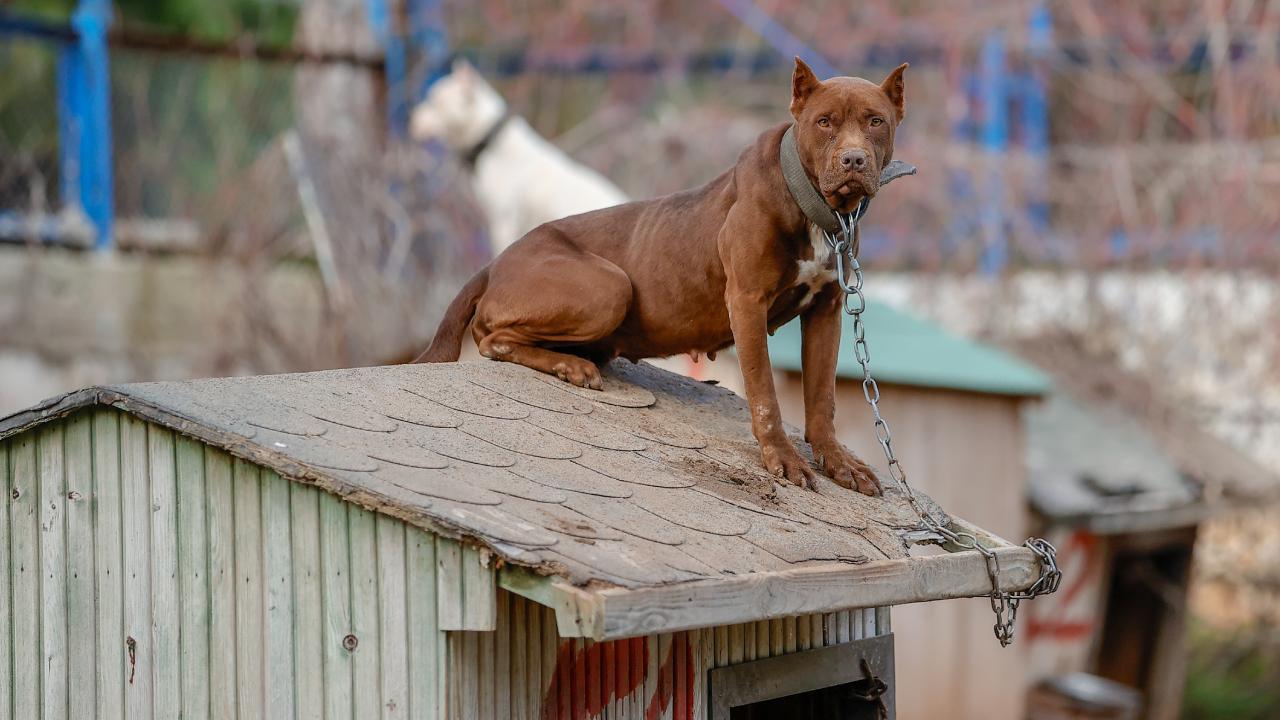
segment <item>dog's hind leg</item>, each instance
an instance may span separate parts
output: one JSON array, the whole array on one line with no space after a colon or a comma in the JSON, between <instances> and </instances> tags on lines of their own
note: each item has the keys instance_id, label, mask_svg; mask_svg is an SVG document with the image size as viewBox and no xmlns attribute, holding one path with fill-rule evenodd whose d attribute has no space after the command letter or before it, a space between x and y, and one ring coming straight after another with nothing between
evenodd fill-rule
<instances>
[{"instance_id":1,"label":"dog's hind leg","mask_svg":"<svg viewBox=\"0 0 1280 720\"><path fill-rule=\"evenodd\" d=\"M573 352L574 347L599 353L599 342L613 333L625 318L631 304L632 286L626 274L611 262L558 241L555 236L540 238L529 237L509 249L492 267L489 286L478 307L473 330L480 354L490 359L517 363L583 387L598 389L602 386L600 371L594 362Z\"/></svg>"},{"instance_id":2,"label":"dog's hind leg","mask_svg":"<svg viewBox=\"0 0 1280 720\"><path fill-rule=\"evenodd\" d=\"M512 362L555 376L566 382L586 388L601 389L602 381L599 369L595 363L582 357L520 342L515 334L507 331L500 331L484 337L478 344L479 353L491 359Z\"/></svg>"}]
</instances>

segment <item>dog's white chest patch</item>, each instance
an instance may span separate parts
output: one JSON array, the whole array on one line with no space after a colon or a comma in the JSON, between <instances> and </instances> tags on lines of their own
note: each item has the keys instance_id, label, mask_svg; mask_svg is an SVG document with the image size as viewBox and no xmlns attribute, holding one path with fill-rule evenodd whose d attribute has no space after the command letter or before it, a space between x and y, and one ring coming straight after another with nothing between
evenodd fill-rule
<instances>
[{"instance_id":1,"label":"dog's white chest patch","mask_svg":"<svg viewBox=\"0 0 1280 720\"><path fill-rule=\"evenodd\" d=\"M829 267L831 256L831 250L826 241L825 236L821 229L811 224L809 228L809 236L812 252L812 258L798 260L796 287L804 286L808 289L801 303L801 307L807 307L812 301L817 292L826 284L835 278L834 267Z\"/></svg>"}]
</instances>

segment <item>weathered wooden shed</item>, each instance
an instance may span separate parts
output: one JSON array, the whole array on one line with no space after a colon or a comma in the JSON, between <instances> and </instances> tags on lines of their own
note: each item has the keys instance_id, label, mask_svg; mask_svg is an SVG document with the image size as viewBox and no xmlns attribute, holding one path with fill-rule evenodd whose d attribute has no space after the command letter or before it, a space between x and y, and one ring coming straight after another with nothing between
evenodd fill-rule
<instances>
[{"instance_id":1,"label":"weathered wooden shed","mask_svg":"<svg viewBox=\"0 0 1280 720\"><path fill-rule=\"evenodd\" d=\"M1192 561L1201 525L1216 514L1276 498L1280 482L1271 471L1200 427L1186 412L1165 399L1151 382L1121 370L1112 359L1090 355L1075 344L1058 339L1044 339L1022 346L1020 351L1054 376L1056 392L1043 403L1027 409L1029 499L1037 529L1058 545L1060 562L1072 578L1058 595L1028 610L1026 632L1033 681L1050 681L1035 694L1045 717L1057 717L1058 707L1080 701L1071 695L1073 673L1090 673L1131 689L1139 700L1136 717L1155 720L1179 718L1187 660L1185 640Z\"/></svg>"},{"instance_id":2,"label":"weathered wooden shed","mask_svg":"<svg viewBox=\"0 0 1280 720\"><path fill-rule=\"evenodd\" d=\"M983 557L974 551L916 557L904 537L916 520L898 494L872 499L823 482L818 493L777 486L759 468L744 403L733 393L641 365L613 364L604 392L583 391L512 365L477 362L89 388L0 420L0 475L8 502L0 516L0 659L0 717L96 718L587 718L738 718L877 717L879 702L894 716L893 649L889 605L983 595L991 589ZM1025 589L1040 570L1031 552L971 528L1000 555L1004 589ZM925 499L939 520L965 526Z\"/></svg>"}]
</instances>

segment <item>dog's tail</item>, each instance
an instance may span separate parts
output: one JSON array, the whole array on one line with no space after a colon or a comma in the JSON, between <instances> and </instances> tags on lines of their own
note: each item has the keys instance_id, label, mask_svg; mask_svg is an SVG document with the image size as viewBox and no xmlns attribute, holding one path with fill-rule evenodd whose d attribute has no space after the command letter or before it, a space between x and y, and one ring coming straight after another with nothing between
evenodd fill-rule
<instances>
[{"instance_id":1,"label":"dog's tail","mask_svg":"<svg viewBox=\"0 0 1280 720\"><path fill-rule=\"evenodd\" d=\"M490 270L486 267L475 274L463 287L447 308L429 347L413 361L417 363L448 362L457 361L460 355L463 334L473 317L480 297L487 288Z\"/></svg>"}]
</instances>

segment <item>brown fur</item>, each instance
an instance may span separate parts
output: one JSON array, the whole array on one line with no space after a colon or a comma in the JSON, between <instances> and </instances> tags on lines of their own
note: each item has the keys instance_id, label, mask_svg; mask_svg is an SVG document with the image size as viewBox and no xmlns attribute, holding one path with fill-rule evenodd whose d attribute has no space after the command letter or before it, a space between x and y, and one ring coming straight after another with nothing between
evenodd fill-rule
<instances>
[{"instance_id":1,"label":"brown fur","mask_svg":"<svg viewBox=\"0 0 1280 720\"><path fill-rule=\"evenodd\" d=\"M714 351L736 345L763 463L770 472L804 486L814 473L784 435L767 350L766 333L801 315L806 437L825 473L842 485L873 495L881 490L872 470L835 440L834 388L840 329L841 291L829 273L812 295L810 286L797 284L799 261L815 259L807 220L789 192L779 166L779 142L789 123L770 128L742 153L735 166L700 188L544 223L523 237L470 280L450 306L432 344L419 360L430 362L457 360L464 328L470 322L481 355L518 363L585 387L600 388L599 363L619 356L632 359ZM831 206L846 212L877 189L878 173L892 157L894 130L903 117L903 64L881 84L844 76L820 82L798 57L793 77L791 106L802 163Z\"/></svg>"}]
</instances>

